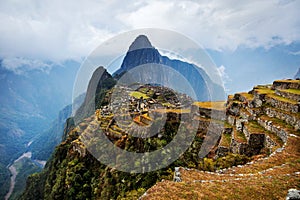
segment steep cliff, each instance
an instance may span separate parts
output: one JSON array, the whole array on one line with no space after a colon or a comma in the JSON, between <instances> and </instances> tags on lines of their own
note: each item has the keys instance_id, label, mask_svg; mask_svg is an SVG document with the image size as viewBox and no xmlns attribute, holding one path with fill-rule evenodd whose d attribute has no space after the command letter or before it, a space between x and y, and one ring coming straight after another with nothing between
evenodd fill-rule
<instances>
[{"instance_id":1,"label":"steep cliff","mask_svg":"<svg viewBox=\"0 0 300 200\"><path fill-rule=\"evenodd\" d=\"M93 74L89 83L86 95L83 103L78 109L75 114L74 119L75 123L76 123L89 116L94 113L95 109L97 109L101 104L105 104L106 103L102 101L104 96L106 92L114 86L116 82L112 76L107 72L105 68L101 67L98 67Z\"/></svg>"}]
</instances>

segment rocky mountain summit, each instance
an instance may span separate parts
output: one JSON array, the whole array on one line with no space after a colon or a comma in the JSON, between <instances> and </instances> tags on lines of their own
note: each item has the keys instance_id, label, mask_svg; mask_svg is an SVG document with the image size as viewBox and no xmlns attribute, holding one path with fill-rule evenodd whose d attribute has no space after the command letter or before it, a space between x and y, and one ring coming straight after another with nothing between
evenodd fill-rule
<instances>
[{"instance_id":1,"label":"rocky mountain summit","mask_svg":"<svg viewBox=\"0 0 300 200\"><path fill-rule=\"evenodd\" d=\"M223 100L225 97L224 89L213 81L202 68L193 64L181 61L182 60L171 59L166 56L161 55L158 49L152 46L152 45L146 35L139 35L134 41L129 48L128 52L126 54L121 66L113 75L113 76L117 78L121 76L125 73L137 67L151 68L151 72L144 70L138 70L136 76L141 78L145 80L160 80L165 83L169 82L178 73L187 80L193 89L196 95L197 100L200 101ZM161 66L157 71L153 66ZM169 68L172 70L166 71L165 68ZM174 75L170 74L170 71L172 71Z\"/></svg>"}]
</instances>

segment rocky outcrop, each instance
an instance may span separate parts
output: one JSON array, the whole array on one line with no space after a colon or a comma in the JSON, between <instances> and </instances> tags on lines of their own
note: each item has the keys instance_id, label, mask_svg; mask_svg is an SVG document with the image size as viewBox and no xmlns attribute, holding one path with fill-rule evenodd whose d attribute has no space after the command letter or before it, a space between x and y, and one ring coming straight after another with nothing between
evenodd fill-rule
<instances>
[{"instance_id":1,"label":"rocky outcrop","mask_svg":"<svg viewBox=\"0 0 300 200\"><path fill-rule=\"evenodd\" d=\"M96 109L96 102L101 103L102 103L103 99L97 99L98 97L103 95L106 91L110 89L115 85L115 81L112 77L106 70L104 67L98 67L93 74L89 82L86 95L83 103L78 109L74 117L74 120L76 124L81 121L85 118L88 117L94 113Z\"/></svg>"},{"instance_id":2,"label":"rocky outcrop","mask_svg":"<svg viewBox=\"0 0 300 200\"><path fill-rule=\"evenodd\" d=\"M68 134L71 130L75 128L75 126L74 119L71 117L67 119L64 126L64 129L62 137L62 141L65 141L68 136Z\"/></svg>"}]
</instances>

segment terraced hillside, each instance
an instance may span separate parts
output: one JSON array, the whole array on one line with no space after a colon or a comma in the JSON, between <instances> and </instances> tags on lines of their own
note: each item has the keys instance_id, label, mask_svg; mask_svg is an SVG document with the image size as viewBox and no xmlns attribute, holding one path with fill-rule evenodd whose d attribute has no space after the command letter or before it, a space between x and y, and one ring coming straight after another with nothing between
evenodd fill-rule
<instances>
[{"instance_id":1,"label":"terraced hillside","mask_svg":"<svg viewBox=\"0 0 300 200\"><path fill-rule=\"evenodd\" d=\"M285 199L288 189L293 188L300 189L300 112L300 106L299 102L300 94L300 80L281 80L275 82L271 85L253 87L253 90L247 93L240 93L229 96L226 105L226 113L225 128L223 132L218 146L215 147L217 157L221 157L231 153L245 154L252 157L252 160L246 164L223 169L213 168L213 172L199 170L181 167L175 168L174 181L164 181L158 183L147 191L140 199ZM199 109L199 114L206 107L205 111L209 106L203 105ZM206 157L204 161L210 161Z\"/></svg>"},{"instance_id":2,"label":"terraced hillside","mask_svg":"<svg viewBox=\"0 0 300 200\"><path fill-rule=\"evenodd\" d=\"M275 81L273 85L257 86L248 93L239 93L228 97L227 102L194 102L187 96L183 94L175 95L174 91L158 86L144 85L134 90L122 86L107 91L103 98L112 103L99 106L95 113L84 119L76 126L72 118L68 119L66 124L64 141L57 147L53 155L42 172L31 176L28 180L26 190L20 199L172 199L284 199L289 188L300 188L300 128L299 106L298 102L300 81ZM119 171L102 163L97 160L108 154L102 153L97 155L90 151L94 148L103 147L102 138L107 138L116 146L129 152L143 153L163 149L167 144L172 143L177 134L181 123L183 132L187 137L178 141L184 141L192 132L196 133L188 149L173 162L164 168L146 173L132 173ZM111 156L116 159L116 163L134 170L139 163L119 156ZM154 131L148 131L157 123L163 121L163 127ZM150 169L148 164L149 160L145 161L145 170ZM144 135L152 132L158 133L152 136ZM166 150L161 155L171 155ZM178 143L173 143L172 147L178 147ZM163 157L169 160L169 156Z\"/></svg>"}]
</instances>

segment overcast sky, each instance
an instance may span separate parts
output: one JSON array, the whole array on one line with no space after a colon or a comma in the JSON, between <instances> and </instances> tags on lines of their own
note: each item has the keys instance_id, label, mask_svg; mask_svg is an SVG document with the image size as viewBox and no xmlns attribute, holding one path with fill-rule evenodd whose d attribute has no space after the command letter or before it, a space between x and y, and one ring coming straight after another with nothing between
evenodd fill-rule
<instances>
[{"instance_id":1,"label":"overcast sky","mask_svg":"<svg viewBox=\"0 0 300 200\"><path fill-rule=\"evenodd\" d=\"M20 58L24 59L60 61L67 59L73 59L80 60L86 56L102 42L122 32L140 28L161 28L176 31L189 37L201 45L215 56L220 59L216 61L226 79L226 68L237 68L227 61L227 67L221 58L227 55L227 60L241 52L248 53L259 49L268 54L278 47L283 48L285 53L292 56L284 59L293 59L292 66L287 70L290 74L298 68L300 52L299 46L300 36L300 1L285 0L245 1L232 0L224 1L176 1L172 0L130 1L113 0L109 1L77 1L67 0L63 1L57 0L22 0L18 1L0 1L0 55L2 59ZM16 63L11 62L10 67L16 67ZM227 81L230 81L230 74L228 74ZM245 62L251 62L251 58Z\"/></svg>"}]
</instances>

